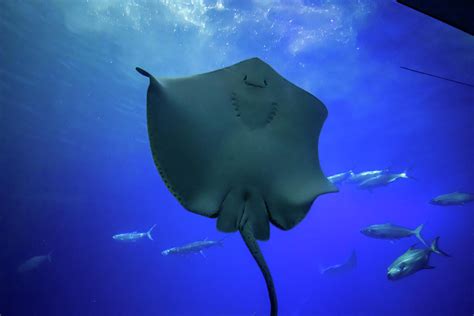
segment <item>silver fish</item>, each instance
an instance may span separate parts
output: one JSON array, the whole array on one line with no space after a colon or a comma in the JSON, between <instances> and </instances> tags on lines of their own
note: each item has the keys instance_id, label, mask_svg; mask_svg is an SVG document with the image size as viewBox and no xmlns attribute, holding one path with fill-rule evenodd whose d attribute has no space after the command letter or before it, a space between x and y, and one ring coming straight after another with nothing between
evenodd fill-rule
<instances>
[{"instance_id":1,"label":"silver fish","mask_svg":"<svg viewBox=\"0 0 474 316\"><path fill-rule=\"evenodd\" d=\"M181 254L199 253L203 256L205 257L203 250L204 250L217 245L219 246L223 246L223 239L217 241L209 240L207 238L203 240L190 243L183 246L170 248L163 251L161 253L163 256Z\"/></svg>"},{"instance_id":2,"label":"silver fish","mask_svg":"<svg viewBox=\"0 0 474 316\"><path fill-rule=\"evenodd\" d=\"M135 242L146 237L151 240L153 241L152 235L151 234L152 230L156 227L156 223L146 232L137 232L137 231L129 233L123 233L112 236L113 239L122 242Z\"/></svg>"},{"instance_id":3,"label":"silver fish","mask_svg":"<svg viewBox=\"0 0 474 316\"><path fill-rule=\"evenodd\" d=\"M384 224L377 224L371 225L362 229L361 233L369 237L380 239L385 239L392 240L399 239L412 236L416 236L422 243L426 245L426 243L422 237L421 232L424 226L424 224L419 225L416 229L410 229L402 226L396 225L389 223Z\"/></svg>"},{"instance_id":4,"label":"silver fish","mask_svg":"<svg viewBox=\"0 0 474 316\"><path fill-rule=\"evenodd\" d=\"M397 280L402 278L413 274L420 270L425 269L433 269L434 267L429 264L430 257L433 252L440 255L449 257L449 255L439 249L438 245L439 237L436 237L429 248L420 249L413 246L409 248L406 252L399 257L388 267L387 272L387 278L390 280Z\"/></svg>"},{"instance_id":5,"label":"silver fish","mask_svg":"<svg viewBox=\"0 0 474 316\"><path fill-rule=\"evenodd\" d=\"M334 265L324 268L321 269L320 272L323 275L338 275L349 271L354 269L357 265L357 257L355 251L353 251L351 255L347 261L343 263Z\"/></svg>"},{"instance_id":6,"label":"silver fish","mask_svg":"<svg viewBox=\"0 0 474 316\"><path fill-rule=\"evenodd\" d=\"M367 179L363 181L358 184L358 188L372 190L372 189L377 187L386 186L391 183L399 179L408 179L412 178L408 176L406 171L405 171L401 173L387 173L378 175Z\"/></svg>"},{"instance_id":7,"label":"silver fish","mask_svg":"<svg viewBox=\"0 0 474 316\"><path fill-rule=\"evenodd\" d=\"M440 195L434 198L430 201L431 204L444 206L459 205L463 205L469 202L470 202L474 201L474 195L469 193L456 192L452 192L454 193L451 193Z\"/></svg>"},{"instance_id":8,"label":"silver fish","mask_svg":"<svg viewBox=\"0 0 474 316\"><path fill-rule=\"evenodd\" d=\"M351 178L354 174L352 170L345 172L336 174L328 177L327 178L331 183L335 184L339 184L344 183L347 179Z\"/></svg>"},{"instance_id":9,"label":"silver fish","mask_svg":"<svg viewBox=\"0 0 474 316\"><path fill-rule=\"evenodd\" d=\"M387 169L382 169L383 170L362 171L364 172L356 173L352 173L348 179L347 178L346 182L351 183L360 183L374 177L384 174L388 173L390 171Z\"/></svg>"},{"instance_id":10,"label":"silver fish","mask_svg":"<svg viewBox=\"0 0 474 316\"><path fill-rule=\"evenodd\" d=\"M25 273L37 269L45 263L48 262L52 263L52 251L46 255L35 256L27 260L18 267L17 271L20 273Z\"/></svg>"}]
</instances>

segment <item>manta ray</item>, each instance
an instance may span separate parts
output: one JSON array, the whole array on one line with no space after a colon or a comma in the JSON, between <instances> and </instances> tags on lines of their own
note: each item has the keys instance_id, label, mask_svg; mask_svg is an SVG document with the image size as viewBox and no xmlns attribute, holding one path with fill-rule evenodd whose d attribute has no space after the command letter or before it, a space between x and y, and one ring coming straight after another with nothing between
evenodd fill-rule
<instances>
[{"instance_id":1,"label":"manta ray","mask_svg":"<svg viewBox=\"0 0 474 316\"><path fill-rule=\"evenodd\" d=\"M268 240L270 236L270 223L283 230L289 230L299 223L308 212L313 202L320 194L338 191L327 179L321 171L318 155L318 139L323 123L327 116L327 108L314 96L283 78L268 64L257 58L252 58L227 67L206 73L180 78L156 78L141 68L135 68L139 73L149 78L149 85L147 93L147 125L152 155L157 168L166 186L184 208L191 212L211 218L217 218L217 230L224 232L239 232L259 267L266 282L271 305L271 315L276 316L278 308L277 299L272 276L256 240Z\"/></svg>"}]
</instances>

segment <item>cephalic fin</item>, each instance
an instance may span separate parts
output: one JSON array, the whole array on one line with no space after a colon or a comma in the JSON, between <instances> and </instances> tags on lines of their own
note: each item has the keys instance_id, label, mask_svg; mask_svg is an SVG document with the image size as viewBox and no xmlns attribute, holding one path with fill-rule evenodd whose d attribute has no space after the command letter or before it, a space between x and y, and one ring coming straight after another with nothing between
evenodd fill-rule
<instances>
[{"instance_id":1,"label":"cephalic fin","mask_svg":"<svg viewBox=\"0 0 474 316\"><path fill-rule=\"evenodd\" d=\"M136 69L136 71L140 73L140 74L149 78L151 78L151 76L148 72L143 69L139 67L134 68Z\"/></svg>"}]
</instances>

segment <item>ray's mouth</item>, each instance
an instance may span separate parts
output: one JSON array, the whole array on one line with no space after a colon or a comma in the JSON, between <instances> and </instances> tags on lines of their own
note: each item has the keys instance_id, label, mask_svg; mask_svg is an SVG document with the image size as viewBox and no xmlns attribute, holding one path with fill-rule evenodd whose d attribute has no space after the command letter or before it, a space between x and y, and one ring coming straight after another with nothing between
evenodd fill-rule
<instances>
[{"instance_id":1,"label":"ray's mouth","mask_svg":"<svg viewBox=\"0 0 474 316\"><path fill-rule=\"evenodd\" d=\"M245 75L243 79L244 83L249 86L260 88L265 88L268 84L267 80L265 79L262 81L256 81L249 79L247 75Z\"/></svg>"}]
</instances>

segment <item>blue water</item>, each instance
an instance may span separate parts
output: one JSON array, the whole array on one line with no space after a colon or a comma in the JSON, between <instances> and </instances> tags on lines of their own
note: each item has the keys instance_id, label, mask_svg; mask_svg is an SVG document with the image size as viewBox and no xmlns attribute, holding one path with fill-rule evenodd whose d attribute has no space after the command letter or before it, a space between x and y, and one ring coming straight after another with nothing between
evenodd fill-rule
<instances>
[{"instance_id":1,"label":"blue water","mask_svg":"<svg viewBox=\"0 0 474 316\"><path fill-rule=\"evenodd\" d=\"M433 196L457 190L473 191L474 164L474 88L402 70L404 66L474 84L474 37L392 1L271 1L265 0L181 1L109 1L21 1L6 0L0 2L0 315L126 315L207 316L268 315L269 305L264 280L238 233L227 236L224 247L207 250L206 256L164 257L159 254L163 249L206 238L219 239L226 236L215 229L215 221L185 211L167 190L154 165L148 144L145 109L147 81L133 70L139 65L159 77L187 76L224 67L250 57L259 56L288 79L323 100L330 113L320 137L320 161L326 176L351 169L359 171L389 167L397 172L409 168L415 180L401 180L371 193L344 184L338 193L319 197L305 219L294 229L284 232L272 226L270 241L260 243L274 278L280 304L280 315L362 316L375 315L472 315L474 311L474 204L445 208L427 204ZM440 235L440 247L453 257L432 256L431 264L436 267L395 282L386 279L386 267L416 241L415 237L394 242L367 238L358 231L366 225L389 222L414 228L424 222L424 237L429 240ZM320 276L319 267L344 262L354 248L359 256L358 268L346 274L331 278ZM155 223L154 242L147 240L134 244L120 244L110 237L118 232L145 231ZM23 276L15 269L28 258L52 251L52 261Z\"/></svg>"}]
</instances>

